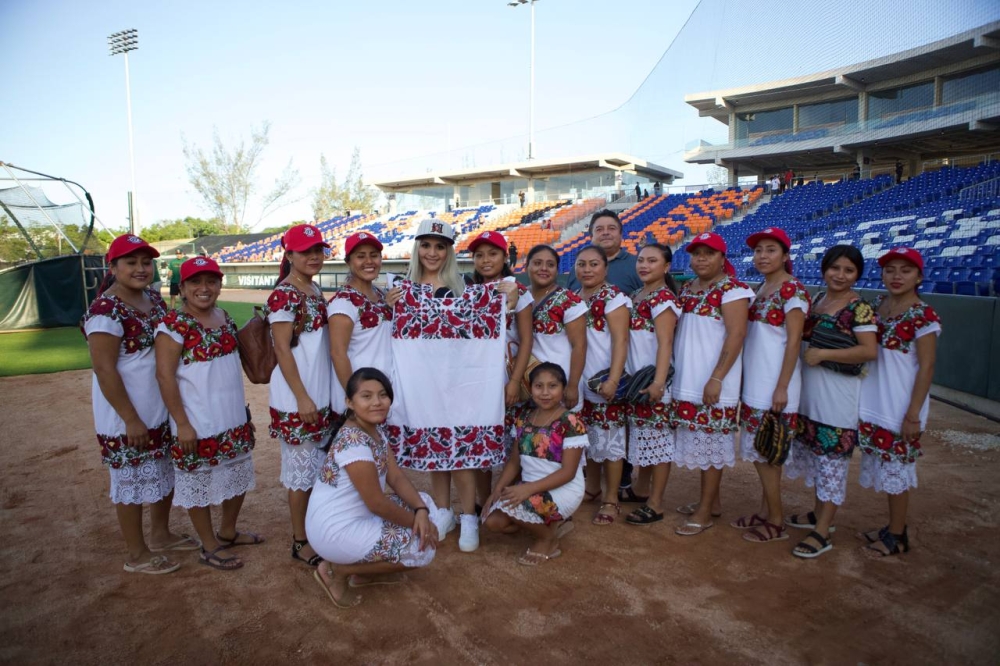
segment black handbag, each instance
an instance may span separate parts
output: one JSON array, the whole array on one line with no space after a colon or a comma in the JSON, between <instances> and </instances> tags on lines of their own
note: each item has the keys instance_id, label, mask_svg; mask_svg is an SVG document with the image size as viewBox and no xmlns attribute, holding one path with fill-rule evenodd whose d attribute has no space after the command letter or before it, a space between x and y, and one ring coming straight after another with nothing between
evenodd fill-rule
<instances>
[{"instance_id":1,"label":"black handbag","mask_svg":"<svg viewBox=\"0 0 1000 666\"><path fill-rule=\"evenodd\" d=\"M649 402L649 394L641 392L648 388L654 380L656 369L654 365L649 365L640 369L633 375L625 392L625 401L629 403L644 403ZM664 391L669 391L671 386L674 373L674 366L671 364L665 384Z\"/></svg>"},{"instance_id":2,"label":"black handbag","mask_svg":"<svg viewBox=\"0 0 1000 666\"><path fill-rule=\"evenodd\" d=\"M828 349L832 350L845 349L857 346L858 342L853 334L847 334L835 328L822 326L816 326L812 331L810 336L809 347L820 349ZM850 364L833 361L821 361L821 366L838 373L850 376L857 376L861 374L863 369L863 364Z\"/></svg>"}]
</instances>

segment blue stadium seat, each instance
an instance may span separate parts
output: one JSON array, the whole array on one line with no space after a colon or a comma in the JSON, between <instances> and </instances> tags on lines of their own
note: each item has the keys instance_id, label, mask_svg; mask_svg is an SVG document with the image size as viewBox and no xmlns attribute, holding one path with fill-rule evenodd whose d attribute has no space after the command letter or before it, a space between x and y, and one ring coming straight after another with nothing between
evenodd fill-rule
<instances>
[{"instance_id":1,"label":"blue stadium seat","mask_svg":"<svg viewBox=\"0 0 1000 666\"><path fill-rule=\"evenodd\" d=\"M950 282L939 281L935 281L933 284L933 288L932 293L941 294L954 294L954 283Z\"/></svg>"},{"instance_id":2,"label":"blue stadium seat","mask_svg":"<svg viewBox=\"0 0 1000 666\"><path fill-rule=\"evenodd\" d=\"M955 295L976 296L978 295L978 291L976 283L969 281L959 281L955 283Z\"/></svg>"}]
</instances>

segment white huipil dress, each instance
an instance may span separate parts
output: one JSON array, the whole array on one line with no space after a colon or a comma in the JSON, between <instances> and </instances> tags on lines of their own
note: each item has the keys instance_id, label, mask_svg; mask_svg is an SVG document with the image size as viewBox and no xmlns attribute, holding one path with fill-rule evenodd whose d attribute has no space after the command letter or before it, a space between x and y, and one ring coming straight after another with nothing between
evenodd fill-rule
<instances>
[{"instance_id":1,"label":"white huipil dress","mask_svg":"<svg viewBox=\"0 0 1000 666\"><path fill-rule=\"evenodd\" d=\"M609 369L612 356L612 341L610 329L606 318L607 314L621 308L630 309L631 301L615 286L605 283L585 301L587 308L586 330L587 338L587 351L583 375L583 408L580 414L586 427L589 443L586 457L593 462L618 461L626 457L626 406L615 402L609 403L598 393L591 390L587 384L588 379L599 372Z\"/></svg>"},{"instance_id":2,"label":"white huipil dress","mask_svg":"<svg viewBox=\"0 0 1000 666\"><path fill-rule=\"evenodd\" d=\"M322 465L310 498L306 516L306 533L310 544L322 558L336 565L385 562L401 564L410 567L426 566L434 559L435 549L428 547L423 551L419 551L419 539L414 537L412 529L384 520L370 511L344 468L359 461L375 464L381 488L385 492L388 466L388 445L384 439L376 441L361 429L345 425L337 434ZM425 493L419 493L432 517L437 508L430 496ZM405 507L398 496L392 495L390 499Z\"/></svg>"},{"instance_id":3,"label":"white huipil dress","mask_svg":"<svg viewBox=\"0 0 1000 666\"><path fill-rule=\"evenodd\" d=\"M572 353L572 347L565 329L565 325L587 314L587 307L576 293L558 286L553 294L540 304L535 305L533 312L533 342L532 353L540 361L554 363L562 367L568 380L570 376L570 365ZM583 405L583 378L581 376L577 403L570 411L580 412Z\"/></svg>"},{"instance_id":4,"label":"white huipil dress","mask_svg":"<svg viewBox=\"0 0 1000 666\"><path fill-rule=\"evenodd\" d=\"M785 464L785 475L792 480L802 476L807 487L815 487L816 496L821 501L842 505L845 500L850 460L857 443L858 412L861 377L844 374L819 365L811 366L801 362L802 386L799 407L799 433L793 441L791 454ZM819 314L812 310L807 320L803 337L802 354L808 349L812 331L819 327L835 329L847 334L873 333L877 332L872 307L859 297L834 314ZM821 292L814 300L814 305L824 297Z\"/></svg>"},{"instance_id":5,"label":"white huipil dress","mask_svg":"<svg viewBox=\"0 0 1000 666\"><path fill-rule=\"evenodd\" d=\"M391 334L392 310L385 301L383 293L373 286L378 299L374 303L366 296L348 283L338 289L331 298L327 307L328 318L331 322L334 316L340 315L348 317L353 324L353 328L347 351L353 372L365 367L377 368L392 380ZM346 395L335 371L331 371L331 405L334 419L340 418L346 410Z\"/></svg>"},{"instance_id":6,"label":"white huipil dress","mask_svg":"<svg viewBox=\"0 0 1000 666\"><path fill-rule=\"evenodd\" d=\"M673 462L675 453L675 433L670 424L669 407L671 400L671 390L668 386L664 391L661 400L655 403L644 402L628 405L630 440L628 460L632 465L641 467ZM630 332L627 371L632 374L647 366L656 366L659 343L656 334L655 323L656 317L669 310L680 318L680 309L673 293L668 287L664 287L642 298L640 288L632 296L632 306L630 314Z\"/></svg>"},{"instance_id":7,"label":"white huipil dress","mask_svg":"<svg viewBox=\"0 0 1000 666\"><path fill-rule=\"evenodd\" d=\"M682 313L676 332L674 350L675 371L670 409L671 425L676 429L674 463L685 468L705 470L735 465L734 434L738 427L738 408L742 375L742 350L723 379L719 401L713 405L702 404L705 385L712 375L727 336L721 306L734 301L744 301L747 309L754 293L743 283L726 274L707 291L693 293L690 281L684 285L678 298Z\"/></svg>"},{"instance_id":8,"label":"white huipil dress","mask_svg":"<svg viewBox=\"0 0 1000 666\"><path fill-rule=\"evenodd\" d=\"M306 323L292 351L302 383L318 411L317 424L304 424L299 414L297 401L282 373L280 366L276 366L272 374L269 388L270 422L269 435L280 440L282 460L280 481L287 489L305 491L313 487L319 467L323 463L324 453L315 447L326 443L332 423L330 400L332 365L330 358L326 303L320 294L306 295L291 284L281 283L269 296L266 309L268 321L272 324L283 322L292 323L293 329L300 317Z\"/></svg>"},{"instance_id":9,"label":"white huipil dress","mask_svg":"<svg viewBox=\"0 0 1000 666\"><path fill-rule=\"evenodd\" d=\"M102 393L95 373L92 380L92 403L97 439L102 451L102 462L110 467L110 497L115 504L137 504L158 502L170 494L174 487L174 471L169 458L169 425L166 407L162 400L155 374L155 358L153 344L156 327L166 311L166 306L159 294L147 288L146 293L154 305L148 315L138 311L113 294L102 295L91 304L81 321L84 334L105 333L121 339L116 370L120 375L128 396L139 417L149 430L150 443L143 451L127 447L125 423Z\"/></svg>"},{"instance_id":10,"label":"white huipil dress","mask_svg":"<svg viewBox=\"0 0 1000 666\"><path fill-rule=\"evenodd\" d=\"M905 442L901 435L902 425L910 402L919 367L916 340L926 335L940 335L942 329L938 315L929 305L919 302L898 316L886 319L876 316L879 346L877 360L869 364L869 373L861 382L859 417L859 446L863 454L859 482L864 487L871 487L880 492L899 494L917 486L916 461L922 454L920 441ZM929 394L924 400L919 414L920 432L925 431L929 405ZM876 312L882 299L878 297L872 305Z\"/></svg>"},{"instance_id":11,"label":"white huipil dress","mask_svg":"<svg viewBox=\"0 0 1000 666\"><path fill-rule=\"evenodd\" d=\"M743 358L743 388L742 392L740 450L742 460L752 462L767 462L754 448L754 440L763 416L773 404L773 395L781 373L788 338L785 320L788 313L797 309L808 315L810 306L809 293L798 279L790 278L765 299L756 295L750 307L747 335L744 343ZM801 364L796 362L787 390L788 402L782 413L781 419L787 427L789 436L796 430L801 388Z\"/></svg>"},{"instance_id":12,"label":"white huipil dress","mask_svg":"<svg viewBox=\"0 0 1000 666\"><path fill-rule=\"evenodd\" d=\"M532 307L534 302L532 294L530 290L527 286L520 283L516 283L518 290L518 298L513 312L506 318L506 337L508 352L508 360L512 361L516 356L520 343L519 333L517 327L517 315L526 309ZM510 381L509 373L506 377L507 381Z\"/></svg>"},{"instance_id":13,"label":"white huipil dress","mask_svg":"<svg viewBox=\"0 0 1000 666\"><path fill-rule=\"evenodd\" d=\"M177 423L170 417L172 436L171 456L176 467L173 505L185 508L212 506L246 493L255 487L252 453L255 437L246 406L242 369L236 341L237 327L226 312L223 327L206 329L196 318L180 311L171 310L157 328L157 335L165 335L183 347L176 376L184 410L198 438L195 452L186 454L176 441Z\"/></svg>"}]
</instances>

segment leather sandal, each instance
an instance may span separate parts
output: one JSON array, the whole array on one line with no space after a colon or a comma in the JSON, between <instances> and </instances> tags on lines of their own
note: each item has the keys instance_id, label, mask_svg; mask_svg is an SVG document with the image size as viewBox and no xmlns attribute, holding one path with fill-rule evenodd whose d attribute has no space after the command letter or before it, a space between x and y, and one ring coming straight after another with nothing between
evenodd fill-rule
<instances>
[{"instance_id":1,"label":"leather sandal","mask_svg":"<svg viewBox=\"0 0 1000 666\"><path fill-rule=\"evenodd\" d=\"M615 522L616 516L620 515L620 504L607 502L603 502L600 506L598 511L592 520L592 524L600 526L604 526L609 525ZM601 513L605 507L612 507L614 510L614 514Z\"/></svg>"},{"instance_id":2,"label":"leather sandal","mask_svg":"<svg viewBox=\"0 0 1000 666\"><path fill-rule=\"evenodd\" d=\"M316 567L323 562L323 558L317 554L308 559L300 556L299 552L310 543L306 540L295 540L293 537L293 544L291 554L291 558L311 567Z\"/></svg>"}]
</instances>

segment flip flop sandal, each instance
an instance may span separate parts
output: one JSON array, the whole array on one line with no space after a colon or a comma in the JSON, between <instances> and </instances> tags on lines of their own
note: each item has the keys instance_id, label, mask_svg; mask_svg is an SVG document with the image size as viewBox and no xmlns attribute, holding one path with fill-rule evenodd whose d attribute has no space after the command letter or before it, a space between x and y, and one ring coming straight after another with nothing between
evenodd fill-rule
<instances>
[{"instance_id":1,"label":"flip flop sandal","mask_svg":"<svg viewBox=\"0 0 1000 666\"><path fill-rule=\"evenodd\" d=\"M781 541L789 539L787 532L783 526L776 525L764 520L762 525L751 529L743 535L743 540L753 543L767 543L775 541Z\"/></svg>"},{"instance_id":2,"label":"flip flop sandal","mask_svg":"<svg viewBox=\"0 0 1000 666\"><path fill-rule=\"evenodd\" d=\"M833 545L825 538L816 531L812 531L807 535L806 539L812 539L819 544L818 548L808 543L804 540L793 549L792 554L797 557L807 559L815 558L820 556L833 548Z\"/></svg>"},{"instance_id":3,"label":"flip flop sandal","mask_svg":"<svg viewBox=\"0 0 1000 666\"><path fill-rule=\"evenodd\" d=\"M317 568L317 570L313 572L313 577L322 588L335 607L339 609L349 609L361 602L359 597L352 597L349 599L342 599L338 601L334 596L332 592L322 578ZM345 597L348 597L347 593L345 593Z\"/></svg>"},{"instance_id":4,"label":"flip flop sandal","mask_svg":"<svg viewBox=\"0 0 1000 666\"><path fill-rule=\"evenodd\" d=\"M408 577L403 573L396 573L392 574L384 574L377 578L372 578L367 581L357 581L358 576L354 575L349 577L348 582L349 587L354 588L358 588L381 585L393 585L408 582Z\"/></svg>"},{"instance_id":5,"label":"flip flop sandal","mask_svg":"<svg viewBox=\"0 0 1000 666\"><path fill-rule=\"evenodd\" d=\"M786 526L798 529L804 529L815 530L817 520L815 512L811 511L804 515L798 514L792 515L785 519L784 523ZM831 534L836 531L836 527L832 526L828 529Z\"/></svg>"},{"instance_id":6,"label":"flip flop sandal","mask_svg":"<svg viewBox=\"0 0 1000 666\"><path fill-rule=\"evenodd\" d=\"M165 546L157 548L150 548L150 552L157 553L171 551L191 551L200 549L202 546L201 542L193 538L186 534L181 534L179 539Z\"/></svg>"},{"instance_id":7,"label":"flip flop sandal","mask_svg":"<svg viewBox=\"0 0 1000 666\"><path fill-rule=\"evenodd\" d=\"M686 522L682 525L675 528L675 534L682 536L694 536L699 534L714 526L714 522L710 521L709 523L702 524L691 522Z\"/></svg>"},{"instance_id":8,"label":"flip flop sandal","mask_svg":"<svg viewBox=\"0 0 1000 666\"><path fill-rule=\"evenodd\" d=\"M176 571L181 567L181 563L168 564L170 560L165 556L160 555L152 557L149 561L138 564L131 564L127 562L124 565L124 571L130 573L136 573L152 575L157 575L168 574Z\"/></svg>"},{"instance_id":9,"label":"flip flop sandal","mask_svg":"<svg viewBox=\"0 0 1000 666\"><path fill-rule=\"evenodd\" d=\"M629 514L625 520L628 524L637 525L648 525L663 520L665 514L655 512L652 508L647 505L643 505Z\"/></svg>"},{"instance_id":10,"label":"flip flop sandal","mask_svg":"<svg viewBox=\"0 0 1000 666\"><path fill-rule=\"evenodd\" d=\"M558 549L547 555L541 553L537 553L529 549L528 548L524 554L517 559L518 563L525 566L538 566L538 565L557 558L561 555L561 550Z\"/></svg>"},{"instance_id":11,"label":"flip flop sandal","mask_svg":"<svg viewBox=\"0 0 1000 666\"><path fill-rule=\"evenodd\" d=\"M693 515L697 509L699 502L693 502L679 507L674 510L679 514L687 516ZM720 512L711 512L711 517L716 518L721 517L722 513Z\"/></svg>"},{"instance_id":12,"label":"flip flop sandal","mask_svg":"<svg viewBox=\"0 0 1000 666\"><path fill-rule=\"evenodd\" d=\"M610 525L615 522L616 516L620 515L620 505L615 503L604 502L600 506L598 511L592 520L592 524L599 526L605 526ZM615 514L600 513L607 506L613 507Z\"/></svg>"},{"instance_id":13,"label":"flip flop sandal","mask_svg":"<svg viewBox=\"0 0 1000 666\"><path fill-rule=\"evenodd\" d=\"M755 513L749 516L742 516L731 522L730 526L736 529L749 529L759 527L768 524L767 521Z\"/></svg>"},{"instance_id":14,"label":"flip flop sandal","mask_svg":"<svg viewBox=\"0 0 1000 666\"><path fill-rule=\"evenodd\" d=\"M199 559L199 563L219 570L230 571L242 568L245 564L236 556L225 558L217 555L218 552L226 549L226 546L221 546L211 551L202 550Z\"/></svg>"},{"instance_id":15,"label":"flip flop sandal","mask_svg":"<svg viewBox=\"0 0 1000 666\"><path fill-rule=\"evenodd\" d=\"M255 533L249 532L243 533L236 531L232 539L223 538L217 531L216 533L216 537L220 544L224 544L226 548L230 548L235 547L251 545L259 545L265 543L265 538ZM248 537L252 540L248 542L240 542L236 541L242 536Z\"/></svg>"},{"instance_id":16,"label":"flip flop sandal","mask_svg":"<svg viewBox=\"0 0 1000 666\"><path fill-rule=\"evenodd\" d=\"M556 529L556 539L560 539L572 532L575 527L572 517L570 517L563 520Z\"/></svg>"},{"instance_id":17,"label":"flip flop sandal","mask_svg":"<svg viewBox=\"0 0 1000 666\"><path fill-rule=\"evenodd\" d=\"M631 486L626 487L619 487L618 492L618 497L619 503L640 503L644 504L649 500L649 496L641 496L636 494Z\"/></svg>"}]
</instances>

